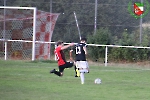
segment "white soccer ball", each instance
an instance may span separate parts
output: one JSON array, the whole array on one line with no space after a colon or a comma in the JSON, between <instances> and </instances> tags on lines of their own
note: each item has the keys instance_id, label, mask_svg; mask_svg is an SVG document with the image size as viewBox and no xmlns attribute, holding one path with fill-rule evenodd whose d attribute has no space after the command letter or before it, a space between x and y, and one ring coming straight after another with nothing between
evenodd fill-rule
<instances>
[{"instance_id":1,"label":"white soccer ball","mask_svg":"<svg viewBox=\"0 0 150 100\"><path fill-rule=\"evenodd\" d=\"M101 82L102 82L100 78L96 78L94 81L95 84L101 84Z\"/></svg>"}]
</instances>

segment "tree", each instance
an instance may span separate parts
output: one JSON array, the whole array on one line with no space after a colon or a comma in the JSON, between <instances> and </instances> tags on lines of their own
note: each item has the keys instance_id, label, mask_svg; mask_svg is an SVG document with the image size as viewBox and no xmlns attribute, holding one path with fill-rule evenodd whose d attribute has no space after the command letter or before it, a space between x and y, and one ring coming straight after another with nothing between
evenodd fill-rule
<instances>
[{"instance_id":1,"label":"tree","mask_svg":"<svg viewBox=\"0 0 150 100\"><path fill-rule=\"evenodd\" d=\"M103 44L107 45L111 43L111 36L109 30L106 28L99 28L101 29L97 30L97 34L93 35L89 35L88 38L88 43L91 44ZM93 60L99 60L100 58L104 59L105 55L105 47L94 47L96 46L92 47L93 46L89 47L89 54L92 58L93 56Z\"/></svg>"}]
</instances>

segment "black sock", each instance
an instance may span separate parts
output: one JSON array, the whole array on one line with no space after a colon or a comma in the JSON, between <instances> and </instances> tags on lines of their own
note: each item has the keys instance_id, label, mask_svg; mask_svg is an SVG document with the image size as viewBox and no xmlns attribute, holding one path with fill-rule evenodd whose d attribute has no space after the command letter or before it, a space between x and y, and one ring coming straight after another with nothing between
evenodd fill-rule
<instances>
[{"instance_id":1,"label":"black sock","mask_svg":"<svg viewBox=\"0 0 150 100\"><path fill-rule=\"evenodd\" d=\"M61 73L57 71L56 71L53 73L59 76L61 76Z\"/></svg>"},{"instance_id":2,"label":"black sock","mask_svg":"<svg viewBox=\"0 0 150 100\"><path fill-rule=\"evenodd\" d=\"M77 70L76 72L77 67L75 65L74 68L76 76L77 74Z\"/></svg>"}]
</instances>

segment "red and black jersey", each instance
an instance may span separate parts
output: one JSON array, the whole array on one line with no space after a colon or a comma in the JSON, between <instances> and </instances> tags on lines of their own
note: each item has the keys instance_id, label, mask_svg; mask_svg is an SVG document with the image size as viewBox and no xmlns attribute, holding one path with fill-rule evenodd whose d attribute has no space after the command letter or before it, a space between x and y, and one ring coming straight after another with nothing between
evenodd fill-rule
<instances>
[{"instance_id":1,"label":"red and black jersey","mask_svg":"<svg viewBox=\"0 0 150 100\"><path fill-rule=\"evenodd\" d=\"M78 43L75 47L76 61L86 61L86 55L84 49L83 51L83 47L86 47L86 44L84 43Z\"/></svg>"},{"instance_id":2,"label":"red and black jersey","mask_svg":"<svg viewBox=\"0 0 150 100\"><path fill-rule=\"evenodd\" d=\"M55 54L58 62L58 66L63 65L66 63L65 57L63 51L62 52L61 47L57 47L54 51Z\"/></svg>"}]
</instances>

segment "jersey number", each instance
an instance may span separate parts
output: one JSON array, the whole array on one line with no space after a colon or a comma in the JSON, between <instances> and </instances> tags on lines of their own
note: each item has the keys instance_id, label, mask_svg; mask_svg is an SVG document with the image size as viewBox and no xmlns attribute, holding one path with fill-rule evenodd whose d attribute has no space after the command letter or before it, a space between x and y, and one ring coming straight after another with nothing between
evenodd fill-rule
<instances>
[{"instance_id":1,"label":"jersey number","mask_svg":"<svg viewBox=\"0 0 150 100\"><path fill-rule=\"evenodd\" d=\"M55 54L56 56L56 60L59 60L59 57L57 53Z\"/></svg>"},{"instance_id":2,"label":"jersey number","mask_svg":"<svg viewBox=\"0 0 150 100\"><path fill-rule=\"evenodd\" d=\"M59 57L56 51L55 52L56 59L58 62L59 58Z\"/></svg>"},{"instance_id":3,"label":"jersey number","mask_svg":"<svg viewBox=\"0 0 150 100\"><path fill-rule=\"evenodd\" d=\"M81 47L76 47L76 54L81 54Z\"/></svg>"}]
</instances>

